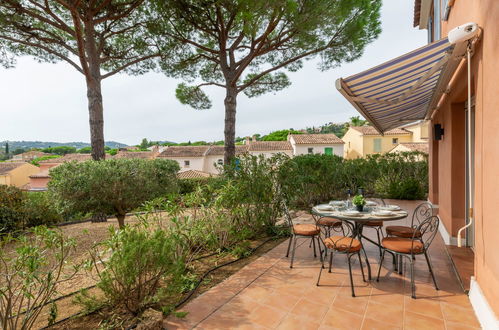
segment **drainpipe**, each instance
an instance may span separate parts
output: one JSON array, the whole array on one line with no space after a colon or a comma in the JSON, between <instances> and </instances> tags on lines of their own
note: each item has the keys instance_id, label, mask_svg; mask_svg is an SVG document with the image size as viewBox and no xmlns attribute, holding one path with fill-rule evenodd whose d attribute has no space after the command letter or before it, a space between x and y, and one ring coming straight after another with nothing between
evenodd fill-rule
<instances>
[{"instance_id":1,"label":"drainpipe","mask_svg":"<svg viewBox=\"0 0 499 330\"><path fill-rule=\"evenodd\" d=\"M471 133L472 126L471 119L471 58L471 40L469 40L467 50L467 81L468 89L467 116L467 125L468 137L467 141L468 147L467 153L468 163L468 189L469 203L468 216L469 218L467 223L464 227L460 228L457 235L458 247L462 247L461 240L461 236L462 232L471 226L474 218L473 210L472 191L473 193L472 180L472 173L471 169L473 165L472 160L471 146L472 148Z\"/></svg>"}]
</instances>

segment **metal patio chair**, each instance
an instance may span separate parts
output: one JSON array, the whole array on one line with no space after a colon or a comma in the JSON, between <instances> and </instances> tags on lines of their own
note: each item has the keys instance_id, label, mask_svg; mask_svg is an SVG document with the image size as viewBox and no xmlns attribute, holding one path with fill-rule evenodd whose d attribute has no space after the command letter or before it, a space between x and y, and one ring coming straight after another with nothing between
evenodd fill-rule
<instances>
[{"instance_id":1,"label":"metal patio chair","mask_svg":"<svg viewBox=\"0 0 499 330\"><path fill-rule=\"evenodd\" d=\"M362 245L361 241L353 237L354 231L353 226L347 222L342 222L342 228L334 227L332 231L336 231L339 235L335 235L325 238L323 241L326 251L330 250L329 269L329 273L331 273L333 258L334 253L346 254L348 263L352 295L352 297L355 297L355 293L353 279L351 264L351 258L356 255L358 256L362 275L364 282L366 281L365 277L360 253L362 249ZM316 285L320 287L320 280L322 272L324 268L324 258L321 258L322 265L321 266Z\"/></svg>"},{"instance_id":2,"label":"metal patio chair","mask_svg":"<svg viewBox=\"0 0 499 330\"><path fill-rule=\"evenodd\" d=\"M438 290L438 288L434 274L428 254L428 250L438 230L439 222L439 218L436 216L430 216L416 227L411 238L395 237L387 237L382 240L383 252L381 258L377 276L377 281L379 281L380 273L385 254L385 252L390 252L401 258L406 258L410 263L411 278L412 298L416 299L414 275L414 271L415 255L424 255L436 290Z\"/></svg>"}]
</instances>

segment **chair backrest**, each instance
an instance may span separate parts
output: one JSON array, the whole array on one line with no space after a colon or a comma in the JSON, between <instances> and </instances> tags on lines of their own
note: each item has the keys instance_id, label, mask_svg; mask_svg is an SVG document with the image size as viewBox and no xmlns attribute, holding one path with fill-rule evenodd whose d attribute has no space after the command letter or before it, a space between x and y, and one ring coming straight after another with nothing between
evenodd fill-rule
<instances>
[{"instance_id":1,"label":"chair backrest","mask_svg":"<svg viewBox=\"0 0 499 330\"><path fill-rule=\"evenodd\" d=\"M287 205L286 201L283 200L281 204L282 204L282 209L284 216L285 219L289 227L293 228L293 222L291 216L289 212L289 209Z\"/></svg>"},{"instance_id":2,"label":"chair backrest","mask_svg":"<svg viewBox=\"0 0 499 330\"><path fill-rule=\"evenodd\" d=\"M413 213L411 223L411 227L415 228L420 225L423 221L430 217L434 215L433 212L433 205L429 202L423 202L417 206Z\"/></svg>"},{"instance_id":3,"label":"chair backrest","mask_svg":"<svg viewBox=\"0 0 499 330\"><path fill-rule=\"evenodd\" d=\"M421 222L417 227L413 235L412 240L420 240L423 244L425 250L428 249L436 235L438 228L440 220L437 216L430 216Z\"/></svg>"}]
</instances>

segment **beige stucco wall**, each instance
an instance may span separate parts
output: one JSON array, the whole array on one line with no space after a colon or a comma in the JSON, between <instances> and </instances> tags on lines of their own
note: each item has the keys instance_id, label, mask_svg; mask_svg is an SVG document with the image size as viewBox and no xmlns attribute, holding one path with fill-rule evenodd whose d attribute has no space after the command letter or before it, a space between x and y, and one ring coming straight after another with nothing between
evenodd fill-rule
<instances>
[{"instance_id":1,"label":"beige stucco wall","mask_svg":"<svg viewBox=\"0 0 499 330\"><path fill-rule=\"evenodd\" d=\"M362 134L354 129L349 128L345 135L341 138L345 142L344 149L344 157L348 159L353 159L363 157L363 141Z\"/></svg>"},{"instance_id":2,"label":"beige stucco wall","mask_svg":"<svg viewBox=\"0 0 499 330\"><path fill-rule=\"evenodd\" d=\"M290 157L294 156L293 155L293 150L284 150L280 151L253 151L249 152L250 155L254 155L259 156L257 155L262 155L266 158L269 158L277 154L284 154Z\"/></svg>"},{"instance_id":3,"label":"beige stucco wall","mask_svg":"<svg viewBox=\"0 0 499 330\"><path fill-rule=\"evenodd\" d=\"M177 161L180 167L180 172L186 171L189 170L195 170L202 171L204 170L205 162L204 157L160 157L162 158L169 159ZM190 164L187 168L184 164L185 161L189 161Z\"/></svg>"},{"instance_id":4,"label":"beige stucco wall","mask_svg":"<svg viewBox=\"0 0 499 330\"><path fill-rule=\"evenodd\" d=\"M429 126L429 122L425 120L425 122L420 123L410 126L404 127L405 129L410 131L413 133L412 136L412 142L427 142L428 140L428 136L429 132L428 130Z\"/></svg>"},{"instance_id":5,"label":"beige stucco wall","mask_svg":"<svg viewBox=\"0 0 499 330\"><path fill-rule=\"evenodd\" d=\"M41 170L37 167L29 163L25 163L9 172L7 175L9 177L7 185L15 186L19 188L29 183L29 176L37 173Z\"/></svg>"},{"instance_id":6,"label":"beige stucco wall","mask_svg":"<svg viewBox=\"0 0 499 330\"><path fill-rule=\"evenodd\" d=\"M210 155L212 156L207 156L205 157L204 166L202 170L202 171L214 174L219 174L219 171L215 165L220 160L222 160L223 162L224 156L222 155Z\"/></svg>"},{"instance_id":7,"label":"beige stucco wall","mask_svg":"<svg viewBox=\"0 0 499 330\"><path fill-rule=\"evenodd\" d=\"M10 175L6 174L7 175L0 175L0 184L5 185L10 185Z\"/></svg>"},{"instance_id":8,"label":"beige stucco wall","mask_svg":"<svg viewBox=\"0 0 499 330\"><path fill-rule=\"evenodd\" d=\"M374 151L374 139L381 139L381 153L387 153L399 143L404 142L412 142L412 135L406 134L404 135L387 135L383 136L379 135L371 135L363 136L363 156L374 154L379 153ZM398 143L396 144L392 143L393 138L398 138Z\"/></svg>"}]
</instances>

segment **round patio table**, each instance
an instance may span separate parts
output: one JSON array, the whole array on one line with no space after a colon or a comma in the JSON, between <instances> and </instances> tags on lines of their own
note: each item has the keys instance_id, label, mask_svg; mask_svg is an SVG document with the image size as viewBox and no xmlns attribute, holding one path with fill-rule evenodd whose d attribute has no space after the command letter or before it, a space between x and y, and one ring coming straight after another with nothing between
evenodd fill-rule
<instances>
[{"instance_id":1,"label":"round patio table","mask_svg":"<svg viewBox=\"0 0 499 330\"><path fill-rule=\"evenodd\" d=\"M382 216L377 216L372 213L373 209L369 207L364 207L364 211L358 216L354 216L342 213L347 210L345 207L335 208L332 210L324 210L319 208L329 204L322 204L312 207L312 213L316 224L321 217L328 217L348 222L352 227L352 237L362 240L364 238L379 247L378 243L362 235L364 225L370 221L393 221L406 218L408 214L405 210L401 209L396 211L392 211L392 215ZM368 277L371 281L371 269L366 252L362 244L362 250L365 257L368 270Z\"/></svg>"}]
</instances>

